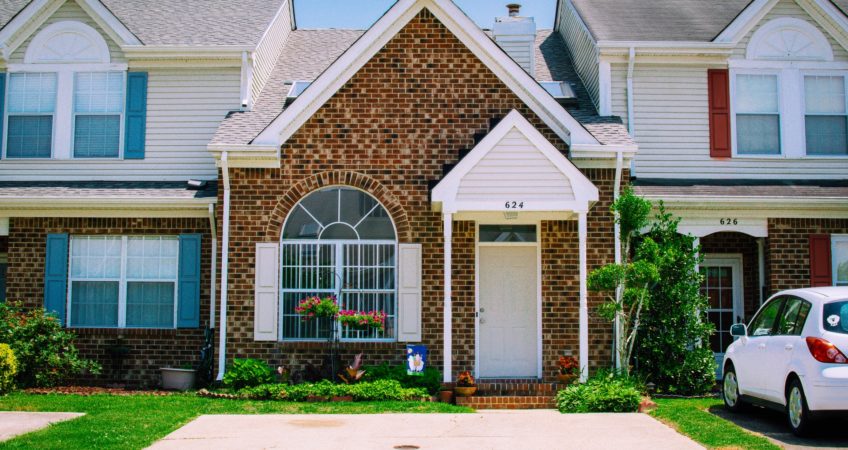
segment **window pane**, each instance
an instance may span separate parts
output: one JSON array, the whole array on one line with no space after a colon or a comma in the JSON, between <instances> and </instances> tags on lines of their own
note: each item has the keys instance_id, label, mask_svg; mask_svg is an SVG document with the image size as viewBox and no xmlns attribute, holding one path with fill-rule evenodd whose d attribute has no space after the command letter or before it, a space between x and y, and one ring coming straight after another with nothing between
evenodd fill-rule
<instances>
[{"instance_id":1,"label":"window pane","mask_svg":"<svg viewBox=\"0 0 848 450\"><path fill-rule=\"evenodd\" d=\"M751 323L748 332L749 336L757 337L758 336L768 336L772 335L772 330L777 319L777 316L782 303L784 302L784 298L778 298L773 300L764 307Z\"/></svg>"},{"instance_id":2,"label":"window pane","mask_svg":"<svg viewBox=\"0 0 848 450\"><path fill-rule=\"evenodd\" d=\"M174 304L175 282L127 282L127 306L126 327L172 328L174 324Z\"/></svg>"},{"instance_id":3,"label":"window pane","mask_svg":"<svg viewBox=\"0 0 848 450\"><path fill-rule=\"evenodd\" d=\"M536 242L536 225L480 225L480 242Z\"/></svg>"},{"instance_id":4,"label":"window pane","mask_svg":"<svg viewBox=\"0 0 848 450\"><path fill-rule=\"evenodd\" d=\"M780 154L780 140L779 136L780 128L778 115L767 115L761 114L757 115L741 114L736 115L737 143L737 154Z\"/></svg>"},{"instance_id":5,"label":"window pane","mask_svg":"<svg viewBox=\"0 0 848 450\"><path fill-rule=\"evenodd\" d=\"M789 297L784 308L778 328L778 335L800 335L810 309L810 304L796 297Z\"/></svg>"},{"instance_id":6,"label":"window pane","mask_svg":"<svg viewBox=\"0 0 848 450\"><path fill-rule=\"evenodd\" d=\"M308 195L292 210L287 218L283 233L283 239L297 239L372 240L395 240L395 233L393 223L387 211L374 199L366 193L351 188L335 187L316 191Z\"/></svg>"},{"instance_id":7,"label":"window pane","mask_svg":"<svg viewBox=\"0 0 848 450\"><path fill-rule=\"evenodd\" d=\"M8 113L53 113L55 108L57 79L55 73L10 73L8 100Z\"/></svg>"},{"instance_id":8,"label":"window pane","mask_svg":"<svg viewBox=\"0 0 848 450\"><path fill-rule=\"evenodd\" d=\"M123 72L87 72L75 74L74 99L74 111L78 113L122 113L124 104L124 85Z\"/></svg>"},{"instance_id":9,"label":"window pane","mask_svg":"<svg viewBox=\"0 0 848 450\"><path fill-rule=\"evenodd\" d=\"M179 242L176 237L163 237L133 236L128 238L127 247L127 279L159 280L177 280L177 257Z\"/></svg>"},{"instance_id":10,"label":"window pane","mask_svg":"<svg viewBox=\"0 0 848 450\"><path fill-rule=\"evenodd\" d=\"M47 158L51 157L53 115L29 116L17 116L9 115L8 120L8 132L6 154L7 158Z\"/></svg>"},{"instance_id":11,"label":"window pane","mask_svg":"<svg viewBox=\"0 0 848 450\"><path fill-rule=\"evenodd\" d=\"M848 155L848 127L846 127L846 116L809 115L805 117L806 133L806 148L807 154L814 155Z\"/></svg>"},{"instance_id":12,"label":"window pane","mask_svg":"<svg viewBox=\"0 0 848 450\"><path fill-rule=\"evenodd\" d=\"M2 262L0 265L0 303L4 302L6 298L6 280L8 267L8 263Z\"/></svg>"},{"instance_id":13,"label":"window pane","mask_svg":"<svg viewBox=\"0 0 848 450\"><path fill-rule=\"evenodd\" d=\"M837 301L835 302L823 304L823 326L826 331L835 333L848 334L848 301Z\"/></svg>"},{"instance_id":14,"label":"window pane","mask_svg":"<svg viewBox=\"0 0 848 450\"><path fill-rule=\"evenodd\" d=\"M846 110L845 87L844 77L839 76L805 76L805 109L807 114L844 114Z\"/></svg>"},{"instance_id":15,"label":"window pane","mask_svg":"<svg viewBox=\"0 0 848 450\"><path fill-rule=\"evenodd\" d=\"M833 240L833 257L833 267L835 268L836 276L834 283L838 285L848 285L848 237L841 237Z\"/></svg>"},{"instance_id":16,"label":"window pane","mask_svg":"<svg viewBox=\"0 0 848 450\"><path fill-rule=\"evenodd\" d=\"M85 327L118 327L118 305L119 281L73 281L72 285L71 312L71 325Z\"/></svg>"},{"instance_id":17,"label":"window pane","mask_svg":"<svg viewBox=\"0 0 848 450\"><path fill-rule=\"evenodd\" d=\"M120 279L121 263L121 237L72 237L71 242L70 256L71 262L71 278L92 279L101 279L105 278Z\"/></svg>"},{"instance_id":18,"label":"window pane","mask_svg":"<svg viewBox=\"0 0 848 450\"><path fill-rule=\"evenodd\" d=\"M735 104L737 113L778 113L778 84L776 75L738 75L736 80L735 97L736 95Z\"/></svg>"},{"instance_id":19,"label":"window pane","mask_svg":"<svg viewBox=\"0 0 848 450\"><path fill-rule=\"evenodd\" d=\"M120 115L96 115L92 116L78 115L75 117L74 136L74 157L80 158L99 157L119 157L120 121Z\"/></svg>"}]
</instances>

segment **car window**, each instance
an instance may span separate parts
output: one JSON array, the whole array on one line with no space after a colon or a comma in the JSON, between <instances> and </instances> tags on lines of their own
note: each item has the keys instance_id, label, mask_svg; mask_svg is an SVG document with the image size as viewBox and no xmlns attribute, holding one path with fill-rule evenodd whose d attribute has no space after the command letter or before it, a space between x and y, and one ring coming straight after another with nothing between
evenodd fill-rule
<instances>
[{"instance_id":1,"label":"car window","mask_svg":"<svg viewBox=\"0 0 848 450\"><path fill-rule=\"evenodd\" d=\"M837 302L827 303L823 305L823 326L826 331L844 334L848 334L848 301L839 301Z\"/></svg>"},{"instance_id":2,"label":"car window","mask_svg":"<svg viewBox=\"0 0 848 450\"><path fill-rule=\"evenodd\" d=\"M780 297L772 300L764 306L750 324L748 331L748 335L752 337L769 336L773 334L773 330L778 317L778 313L786 297Z\"/></svg>"},{"instance_id":3,"label":"car window","mask_svg":"<svg viewBox=\"0 0 848 450\"><path fill-rule=\"evenodd\" d=\"M800 335L804 326L811 307L810 303L797 297L787 297L780 320L777 333L779 335Z\"/></svg>"}]
</instances>

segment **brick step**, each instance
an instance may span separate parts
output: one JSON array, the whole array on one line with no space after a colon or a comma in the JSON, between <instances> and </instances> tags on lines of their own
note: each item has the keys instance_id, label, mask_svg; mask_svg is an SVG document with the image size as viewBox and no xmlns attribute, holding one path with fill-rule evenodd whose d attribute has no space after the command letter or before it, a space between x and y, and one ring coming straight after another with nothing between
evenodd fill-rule
<instances>
[{"instance_id":1,"label":"brick step","mask_svg":"<svg viewBox=\"0 0 848 450\"><path fill-rule=\"evenodd\" d=\"M557 390L557 384L534 381L508 380L502 380L494 381L486 380L484 381L478 381L478 395L485 396L554 396Z\"/></svg>"},{"instance_id":2,"label":"brick step","mask_svg":"<svg viewBox=\"0 0 848 450\"><path fill-rule=\"evenodd\" d=\"M555 404L554 397L542 395L532 396L527 395L519 396L510 396L506 395L502 396L495 396L476 395L468 397L455 397L456 404L459 406L465 406L477 409L548 409L555 408Z\"/></svg>"}]
</instances>

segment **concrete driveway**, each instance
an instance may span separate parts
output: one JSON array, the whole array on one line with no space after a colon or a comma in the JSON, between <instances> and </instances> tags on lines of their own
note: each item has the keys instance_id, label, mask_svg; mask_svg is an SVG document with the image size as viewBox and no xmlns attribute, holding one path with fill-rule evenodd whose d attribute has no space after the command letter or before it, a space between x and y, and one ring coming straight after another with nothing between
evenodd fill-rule
<instances>
[{"instance_id":1,"label":"concrete driveway","mask_svg":"<svg viewBox=\"0 0 848 450\"><path fill-rule=\"evenodd\" d=\"M38 430L52 424L76 418L82 416L82 413L58 413L36 412L0 412L0 442L10 439L16 436Z\"/></svg>"},{"instance_id":2,"label":"concrete driveway","mask_svg":"<svg viewBox=\"0 0 848 450\"><path fill-rule=\"evenodd\" d=\"M584 414L564 415L552 410L528 410L524 411L483 411L472 414L394 414L372 415L212 415L202 416L154 444L152 449L263 449L268 448L320 450L363 449L397 449L401 450L430 449L532 449L555 448L605 449L618 448L655 450L668 449L701 449L699 445L645 414Z\"/></svg>"},{"instance_id":3,"label":"concrete driveway","mask_svg":"<svg viewBox=\"0 0 848 450\"><path fill-rule=\"evenodd\" d=\"M848 419L827 419L818 424L814 433L809 438L800 438L795 436L788 427L784 414L772 410L761 408L753 408L743 413L738 414L730 413L722 407L711 408L712 413L732 422L747 430L764 436L771 441L787 450L815 449L819 450L830 449L843 449L848 447Z\"/></svg>"}]
</instances>

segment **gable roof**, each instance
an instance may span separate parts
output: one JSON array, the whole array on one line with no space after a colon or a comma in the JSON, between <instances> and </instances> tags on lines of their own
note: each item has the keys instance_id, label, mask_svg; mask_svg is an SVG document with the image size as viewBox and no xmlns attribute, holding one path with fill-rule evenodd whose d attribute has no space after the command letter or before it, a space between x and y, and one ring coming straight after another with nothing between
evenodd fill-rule
<instances>
[{"instance_id":1,"label":"gable roof","mask_svg":"<svg viewBox=\"0 0 848 450\"><path fill-rule=\"evenodd\" d=\"M450 0L398 0L373 26L318 77L291 106L287 108L264 129L252 142L261 146L281 146L290 137L365 64L416 15L425 8L450 31L524 102L566 143L599 146L599 142L549 95L541 86L496 44L460 9Z\"/></svg>"},{"instance_id":2,"label":"gable roof","mask_svg":"<svg viewBox=\"0 0 848 450\"><path fill-rule=\"evenodd\" d=\"M286 0L193 0L164 1L158 0L91 0L91 3L101 5L145 45L202 46L232 46L255 47L280 8ZM4 29L28 6L38 7L37 0L3 0L0 4L0 30Z\"/></svg>"}]
</instances>

